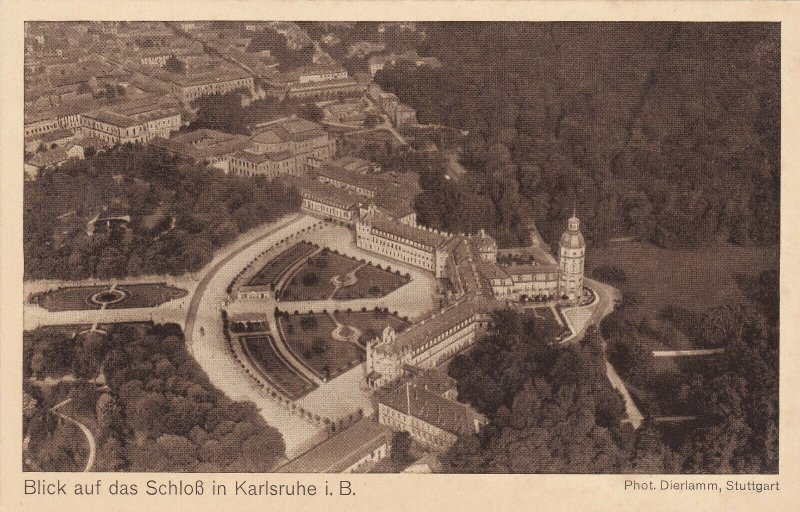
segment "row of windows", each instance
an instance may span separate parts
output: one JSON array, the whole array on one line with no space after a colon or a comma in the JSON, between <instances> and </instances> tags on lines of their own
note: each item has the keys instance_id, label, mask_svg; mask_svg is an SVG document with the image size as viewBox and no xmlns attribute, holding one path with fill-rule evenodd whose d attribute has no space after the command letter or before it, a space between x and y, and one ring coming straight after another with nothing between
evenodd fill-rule
<instances>
[{"instance_id":1,"label":"row of windows","mask_svg":"<svg viewBox=\"0 0 800 512\"><path fill-rule=\"evenodd\" d=\"M437 447L442 448L450 446L454 440L454 436L448 434L440 429L433 427L432 428L426 423L418 420L418 423L429 427L431 431L422 430L418 425L410 425L402 421L392 418L387 417L381 422L394 429L406 431L413 437L418 440ZM437 433L435 435L432 430L436 429ZM406 415L401 416L406 417Z\"/></svg>"},{"instance_id":2,"label":"row of windows","mask_svg":"<svg viewBox=\"0 0 800 512\"><path fill-rule=\"evenodd\" d=\"M472 343L474 339L475 326L471 326L466 332L461 332L456 335L446 339L434 342L430 341L421 348L416 350L412 353L413 361L416 364L432 367L448 357L444 351L450 349L450 353L456 353Z\"/></svg>"},{"instance_id":3,"label":"row of windows","mask_svg":"<svg viewBox=\"0 0 800 512\"><path fill-rule=\"evenodd\" d=\"M303 206L310 210L335 216L349 221L352 217L352 212L339 208L333 207L317 201L313 201L308 199L303 199Z\"/></svg>"},{"instance_id":4,"label":"row of windows","mask_svg":"<svg viewBox=\"0 0 800 512\"><path fill-rule=\"evenodd\" d=\"M359 246L388 256L394 259L428 270L434 270L433 261L431 257L421 257L415 253L409 248L389 243L379 238L373 237L366 239L366 245L364 238L358 238Z\"/></svg>"}]
</instances>

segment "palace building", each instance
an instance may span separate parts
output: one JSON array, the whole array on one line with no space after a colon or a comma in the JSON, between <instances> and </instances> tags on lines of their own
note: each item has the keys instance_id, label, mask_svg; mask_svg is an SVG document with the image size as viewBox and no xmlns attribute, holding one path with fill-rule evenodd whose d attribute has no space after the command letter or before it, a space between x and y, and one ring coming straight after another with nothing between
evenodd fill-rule
<instances>
[{"instance_id":1,"label":"palace building","mask_svg":"<svg viewBox=\"0 0 800 512\"><path fill-rule=\"evenodd\" d=\"M448 254L444 247L452 239L452 235L434 230L404 223L391 218L377 210L372 204L359 218L356 222L356 238L357 246L389 257L408 264L433 272L436 277L442 277Z\"/></svg>"},{"instance_id":2,"label":"palace building","mask_svg":"<svg viewBox=\"0 0 800 512\"><path fill-rule=\"evenodd\" d=\"M244 176L262 176L270 179L285 175L299 176L311 168L310 161L327 161L335 155L336 143L319 124L299 118L284 118L261 126L251 140L251 147L229 156L229 169L232 174Z\"/></svg>"},{"instance_id":3,"label":"palace building","mask_svg":"<svg viewBox=\"0 0 800 512\"><path fill-rule=\"evenodd\" d=\"M428 270L448 284L446 295L450 305L398 334L388 325L380 335L366 344L366 384L374 390L378 405L378 421L394 430L406 431L416 440L435 450L446 450L461 436L477 432L486 424L486 419L467 405L455 401L454 386L436 375L439 366L477 341L491 321L490 312L508 300L522 300L529 298L575 304L583 297L583 280L585 244L577 217L574 212L560 241L558 265L548 261L522 265L501 265L497 263L497 243L482 230L477 236L455 236L400 223L376 211L373 207L355 221L358 246Z\"/></svg>"},{"instance_id":4,"label":"palace building","mask_svg":"<svg viewBox=\"0 0 800 512\"><path fill-rule=\"evenodd\" d=\"M80 124L77 129L78 134L85 137L92 137L115 144L136 143L145 143L156 137L168 138L171 133L180 129L182 122L180 109L174 104L155 98L147 98L140 100L136 100L87 113L80 114Z\"/></svg>"},{"instance_id":5,"label":"palace building","mask_svg":"<svg viewBox=\"0 0 800 512\"><path fill-rule=\"evenodd\" d=\"M408 432L413 439L435 450L445 450L454 444L459 437L479 432L487 423L487 419L467 405L456 401L455 380L437 370L427 370L396 386L378 393L378 421L394 430Z\"/></svg>"},{"instance_id":6,"label":"palace building","mask_svg":"<svg viewBox=\"0 0 800 512\"><path fill-rule=\"evenodd\" d=\"M488 326L489 318L479 301L466 300L429 317L398 334L389 326L383 332L380 337L370 341L367 348L367 380L370 387L382 387L402 377L406 365L427 369L432 369L475 342L478 333Z\"/></svg>"}]
</instances>

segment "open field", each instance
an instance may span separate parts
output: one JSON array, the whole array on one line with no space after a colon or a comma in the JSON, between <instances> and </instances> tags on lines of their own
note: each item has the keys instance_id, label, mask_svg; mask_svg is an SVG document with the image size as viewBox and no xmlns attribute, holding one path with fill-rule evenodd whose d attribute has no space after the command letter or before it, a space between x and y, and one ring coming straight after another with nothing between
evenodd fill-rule
<instances>
[{"instance_id":1,"label":"open field","mask_svg":"<svg viewBox=\"0 0 800 512\"><path fill-rule=\"evenodd\" d=\"M382 311L369 311L365 312L360 311L356 312L340 312L333 314L339 322L345 325L357 328L361 331L358 341L360 345L365 347L368 341L380 335L387 325L391 325L397 332L401 332L407 329L411 324L398 317Z\"/></svg>"},{"instance_id":2,"label":"open field","mask_svg":"<svg viewBox=\"0 0 800 512\"><path fill-rule=\"evenodd\" d=\"M274 340L271 335L254 335L250 336L241 336L239 339L247 354L256 367L260 369L264 378L277 388L283 391L291 400L296 400L313 390L316 386L291 367L280 354L274 345Z\"/></svg>"},{"instance_id":3,"label":"open field","mask_svg":"<svg viewBox=\"0 0 800 512\"><path fill-rule=\"evenodd\" d=\"M587 251L586 275L590 276L593 270L599 265L614 265L625 271L627 281L616 286L622 291L628 315L633 318L648 315L657 316L666 306L675 305L701 312L709 308L727 303L747 304L748 300L742 293L737 282L738 275L754 276L767 269L778 267L778 247L742 247L729 244L721 244L701 250L667 250L648 243L635 242L613 244L608 248L598 248Z\"/></svg>"},{"instance_id":4,"label":"open field","mask_svg":"<svg viewBox=\"0 0 800 512\"><path fill-rule=\"evenodd\" d=\"M297 358L301 361L316 375L323 379L330 380L359 364L365 359L364 350L352 343L333 340L332 333L336 326L330 315L317 313L285 316L279 317L278 322L283 337L287 345Z\"/></svg>"},{"instance_id":5,"label":"open field","mask_svg":"<svg viewBox=\"0 0 800 512\"><path fill-rule=\"evenodd\" d=\"M354 284L340 288L335 292L334 298L338 299L375 298L382 297L390 293L408 283L410 279L401 274L398 274L392 271L380 269L370 265L366 265L355 271L355 276L357 280Z\"/></svg>"},{"instance_id":6,"label":"open field","mask_svg":"<svg viewBox=\"0 0 800 512\"><path fill-rule=\"evenodd\" d=\"M247 284L248 286L269 285L276 285L286 270L299 259L304 258L311 254L316 250L315 246L307 242L301 242L290 247L268 262L253 276Z\"/></svg>"},{"instance_id":7,"label":"open field","mask_svg":"<svg viewBox=\"0 0 800 512\"><path fill-rule=\"evenodd\" d=\"M322 300L330 298L337 287L332 281L333 276L343 276L359 267L361 263L354 259L331 252L324 248L320 253L309 258L286 283L280 293L280 300Z\"/></svg>"},{"instance_id":8,"label":"open field","mask_svg":"<svg viewBox=\"0 0 800 512\"><path fill-rule=\"evenodd\" d=\"M742 278L758 276L762 271L778 267L778 247L742 247L729 244L720 244L700 250L668 250L643 242L622 242L606 248L587 251L587 276L599 265L613 265L625 271L625 282L613 284L622 292L624 305L608 319L613 325L620 320L634 323L638 332L636 341L648 350L678 350L706 348L701 339L681 324L696 325L708 309L728 304L749 305L751 300L743 293L740 283ZM715 356L682 356L678 357L652 357L652 372L644 386L636 386L626 379L629 390L643 412L657 416L679 416L696 414L688 394L692 380L708 372ZM668 307L678 312L679 317L667 320L663 314Z\"/></svg>"}]
</instances>

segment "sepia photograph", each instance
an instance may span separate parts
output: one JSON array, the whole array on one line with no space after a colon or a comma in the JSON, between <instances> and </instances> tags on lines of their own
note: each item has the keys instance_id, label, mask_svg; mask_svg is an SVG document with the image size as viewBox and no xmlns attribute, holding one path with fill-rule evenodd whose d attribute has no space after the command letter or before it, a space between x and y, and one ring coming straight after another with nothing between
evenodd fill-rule
<instances>
[{"instance_id":1,"label":"sepia photograph","mask_svg":"<svg viewBox=\"0 0 800 512\"><path fill-rule=\"evenodd\" d=\"M779 474L779 296L781 176L781 22L322 21L246 19L237 20L61 21L24 21L24 135L24 182L22 187L23 333L3 343L22 345L21 381L22 407L3 411L21 418L22 452L4 453L28 472L587 474L660 475L683 486L687 475L774 475Z\"/></svg>"}]
</instances>

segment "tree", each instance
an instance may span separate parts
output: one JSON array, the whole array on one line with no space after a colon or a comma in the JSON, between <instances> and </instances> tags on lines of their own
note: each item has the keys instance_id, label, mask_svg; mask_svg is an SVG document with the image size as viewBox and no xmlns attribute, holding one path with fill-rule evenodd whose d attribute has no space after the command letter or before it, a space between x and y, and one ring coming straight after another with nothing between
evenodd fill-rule
<instances>
[{"instance_id":1,"label":"tree","mask_svg":"<svg viewBox=\"0 0 800 512\"><path fill-rule=\"evenodd\" d=\"M166 61L164 65L164 69L171 72L179 74L185 74L186 70L186 63L179 59L175 55L171 55Z\"/></svg>"}]
</instances>

